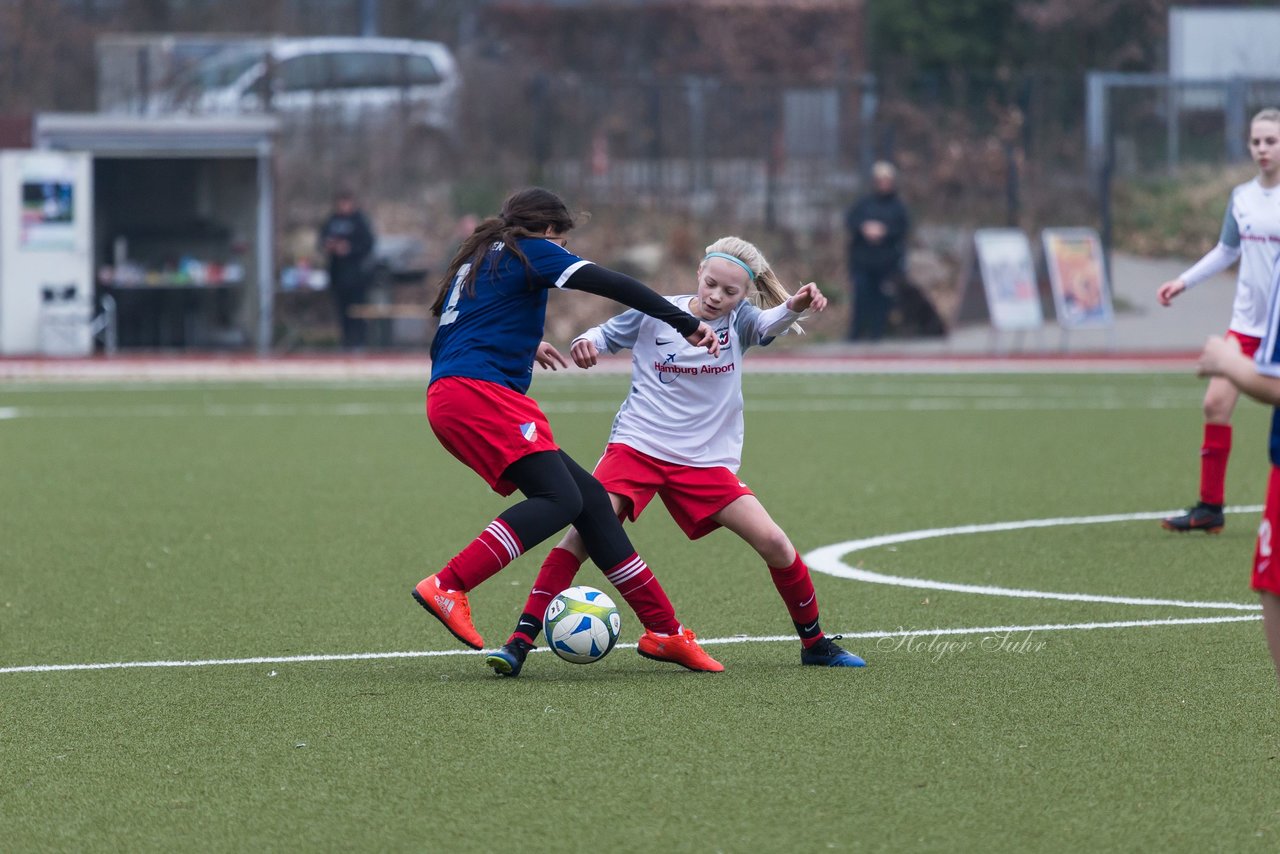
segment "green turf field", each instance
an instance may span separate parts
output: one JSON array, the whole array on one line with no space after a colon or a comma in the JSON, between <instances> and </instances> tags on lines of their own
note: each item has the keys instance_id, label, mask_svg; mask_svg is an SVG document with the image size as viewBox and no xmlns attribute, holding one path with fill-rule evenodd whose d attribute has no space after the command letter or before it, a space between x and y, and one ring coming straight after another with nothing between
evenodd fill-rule
<instances>
[{"instance_id":1,"label":"green turf field","mask_svg":"<svg viewBox=\"0 0 1280 854\"><path fill-rule=\"evenodd\" d=\"M1239 506L1221 537L1166 534L1148 517L1195 500L1202 382L1185 375L1018 376L748 375L747 453L741 473L814 565L861 578L814 573L826 629L870 662L864 671L802 670L786 613L755 555L725 531L689 544L657 504L632 532L637 546L726 673L693 674L637 656L638 623L625 611L622 645L600 663L576 667L539 651L518 680L498 679L415 604L409 594L507 505L439 447L422 416L422 385L385 382L0 386L0 849L7 851L1276 851L1280 846L1278 691L1247 579L1266 472L1267 410L1247 402L1238 410L1227 501ZM599 455L627 377L573 373L534 383L562 445L588 466ZM472 593L477 626L491 644L506 638L547 543ZM854 542L893 534L1046 519L1045 527L940 532L926 538ZM884 583L885 577L942 582L949 589ZM112 669L21 669L126 662ZM579 579L607 586L590 566Z\"/></svg>"}]
</instances>

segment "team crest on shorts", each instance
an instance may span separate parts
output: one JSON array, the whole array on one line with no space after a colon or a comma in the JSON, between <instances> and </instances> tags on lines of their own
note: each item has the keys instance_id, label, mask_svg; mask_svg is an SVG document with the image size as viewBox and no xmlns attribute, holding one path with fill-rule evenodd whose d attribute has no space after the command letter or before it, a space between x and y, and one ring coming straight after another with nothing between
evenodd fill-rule
<instances>
[{"instance_id":1,"label":"team crest on shorts","mask_svg":"<svg viewBox=\"0 0 1280 854\"><path fill-rule=\"evenodd\" d=\"M530 443L535 442L537 438L537 430L535 422L528 422L520 425L520 431L523 437Z\"/></svg>"}]
</instances>

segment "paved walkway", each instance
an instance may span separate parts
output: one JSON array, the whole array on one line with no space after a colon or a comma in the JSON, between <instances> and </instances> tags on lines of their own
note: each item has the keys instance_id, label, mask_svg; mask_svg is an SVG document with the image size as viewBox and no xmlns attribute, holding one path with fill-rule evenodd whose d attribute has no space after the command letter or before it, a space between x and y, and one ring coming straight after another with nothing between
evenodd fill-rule
<instances>
[{"instance_id":1,"label":"paved walkway","mask_svg":"<svg viewBox=\"0 0 1280 854\"><path fill-rule=\"evenodd\" d=\"M988 326L977 324L957 329L944 339L887 340L878 344L808 343L789 351L752 353L751 372L1019 372L1192 371L1195 357L1207 336L1224 332L1230 319L1234 290L1234 274L1223 274L1180 296L1170 308L1162 308L1154 298L1156 288L1188 267L1187 261L1144 259L1117 253L1113 258L1115 325L1111 330L1077 330L1066 337L1053 320L1034 333L993 333ZM145 381L343 379L427 380L431 368L425 352L354 355L337 353L282 356L264 359L244 354L126 354L111 358L99 356L90 359L0 358L0 383L60 380L141 380ZM599 371L621 372L629 370L629 358L603 359Z\"/></svg>"},{"instance_id":2,"label":"paved walkway","mask_svg":"<svg viewBox=\"0 0 1280 854\"><path fill-rule=\"evenodd\" d=\"M945 339L891 340L873 344L846 344L813 345L808 352L864 356L931 356L1084 355L1133 355L1138 354L1195 357L1208 335L1224 333L1230 318L1235 289L1235 271L1221 274L1178 297L1170 308L1161 307L1154 297L1158 286L1185 271L1191 262L1177 259L1147 259L1116 252L1112 259L1112 291L1116 310L1114 327L1109 330L1076 330L1066 336L1052 319L1036 332L996 334L986 325L973 325L956 329Z\"/></svg>"}]
</instances>

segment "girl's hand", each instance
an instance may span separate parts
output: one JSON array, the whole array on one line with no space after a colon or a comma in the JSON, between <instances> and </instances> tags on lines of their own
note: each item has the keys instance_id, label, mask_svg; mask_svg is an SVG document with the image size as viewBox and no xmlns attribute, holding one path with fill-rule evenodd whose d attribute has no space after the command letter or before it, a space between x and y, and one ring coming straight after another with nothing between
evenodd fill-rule
<instances>
[{"instance_id":1,"label":"girl's hand","mask_svg":"<svg viewBox=\"0 0 1280 854\"><path fill-rule=\"evenodd\" d=\"M599 352L595 345L589 340L580 338L574 341L571 346L571 355L575 364L580 368L587 369L597 364Z\"/></svg>"},{"instance_id":2,"label":"girl's hand","mask_svg":"<svg viewBox=\"0 0 1280 854\"><path fill-rule=\"evenodd\" d=\"M684 339L693 346L704 348L713 356L719 357L720 345L716 333L704 322L700 322L698 328Z\"/></svg>"},{"instance_id":3,"label":"girl's hand","mask_svg":"<svg viewBox=\"0 0 1280 854\"><path fill-rule=\"evenodd\" d=\"M787 309L796 312L802 312L811 308L814 312L821 312L826 308L828 301L814 282L810 282L801 287L787 302Z\"/></svg>"},{"instance_id":4,"label":"girl's hand","mask_svg":"<svg viewBox=\"0 0 1280 854\"><path fill-rule=\"evenodd\" d=\"M535 361L544 369L549 369L554 371L561 367L567 368L569 364L565 358L554 346L544 341L539 344L535 354Z\"/></svg>"},{"instance_id":5,"label":"girl's hand","mask_svg":"<svg viewBox=\"0 0 1280 854\"><path fill-rule=\"evenodd\" d=\"M1175 279L1164 283L1157 289L1157 298L1161 305L1168 307L1171 303L1172 299L1186 290L1186 283L1181 279Z\"/></svg>"},{"instance_id":6,"label":"girl's hand","mask_svg":"<svg viewBox=\"0 0 1280 854\"><path fill-rule=\"evenodd\" d=\"M1222 376L1226 365L1234 359L1242 357L1242 352L1238 343L1234 337L1228 338L1221 336L1211 336L1206 342L1204 349L1197 363L1197 375L1202 377L1207 376Z\"/></svg>"}]
</instances>

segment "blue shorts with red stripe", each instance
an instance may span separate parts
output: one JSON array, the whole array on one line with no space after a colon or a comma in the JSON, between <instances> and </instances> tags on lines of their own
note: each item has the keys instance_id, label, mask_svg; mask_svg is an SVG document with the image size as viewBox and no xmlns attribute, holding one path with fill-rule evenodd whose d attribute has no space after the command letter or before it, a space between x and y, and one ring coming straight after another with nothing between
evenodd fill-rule
<instances>
[{"instance_id":1,"label":"blue shorts with red stripe","mask_svg":"<svg viewBox=\"0 0 1280 854\"><path fill-rule=\"evenodd\" d=\"M504 496L512 494L517 486L501 477L511 464L533 453L559 450L546 417L532 398L500 384L465 377L444 377L429 385L426 402L426 412L431 428L444 447L454 456L482 477L494 491Z\"/></svg>"}]
</instances>

